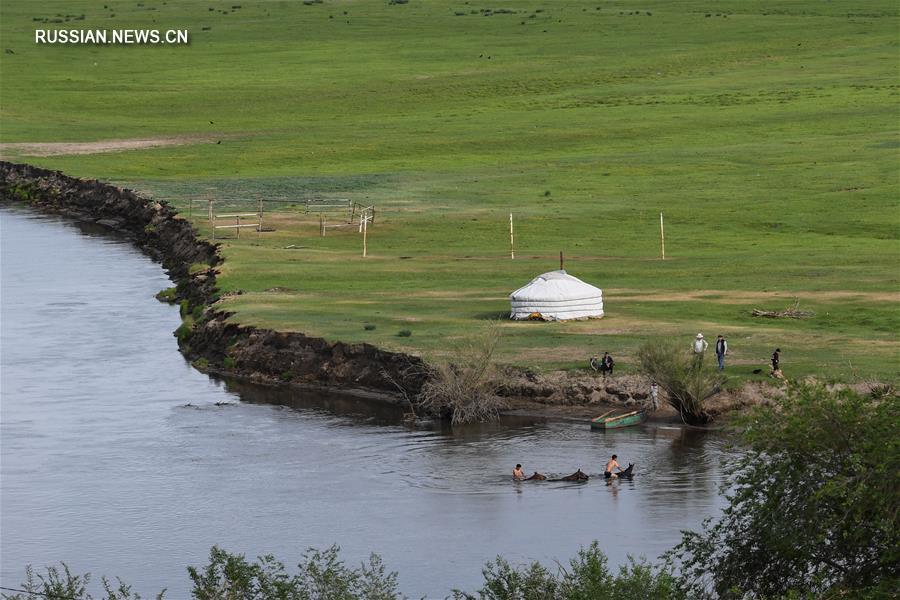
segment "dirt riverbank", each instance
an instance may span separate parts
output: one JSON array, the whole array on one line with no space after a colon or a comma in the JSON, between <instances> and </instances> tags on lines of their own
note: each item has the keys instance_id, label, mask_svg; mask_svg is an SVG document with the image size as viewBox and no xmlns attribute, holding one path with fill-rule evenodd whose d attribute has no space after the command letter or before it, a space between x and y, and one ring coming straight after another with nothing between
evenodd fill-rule
<instances>
[{"instance_id":1,"label":"dirt riverbank","mask_svg":"<svg viewBox=\"0 0 900 600\"><path fill-rule=\"evenodd\" d=\"M103 182L73 178L58 172L0 161L0 201L23 204L40 211L60 214L85 222L97 223L126 238L161 263L177 287L165 299L180 303L185 323L178 333L179 349L199 369L219 375L271 385L334 389L372 399L408 404L418 393L427 375L426 363L418 356L386 351L368 344L353 344L241 325L232 321L229 313L217 310L216 267L223 261L217 245L200 238L196 230L167 204ZM587 372L535 373L527 369L506 369L502 393L512 414L539 414L553 417L582 419L595 415L606 407L633 408L644 406L648 399L649 381L638 375L624 375L603 379ZM765 383L748 383L738 390L722 392L709 403L710 414L718 415L763 402L780 392ZM664 421L680 421L676 412L664 404L652 417Z\"/></svg>"}]
</instances>

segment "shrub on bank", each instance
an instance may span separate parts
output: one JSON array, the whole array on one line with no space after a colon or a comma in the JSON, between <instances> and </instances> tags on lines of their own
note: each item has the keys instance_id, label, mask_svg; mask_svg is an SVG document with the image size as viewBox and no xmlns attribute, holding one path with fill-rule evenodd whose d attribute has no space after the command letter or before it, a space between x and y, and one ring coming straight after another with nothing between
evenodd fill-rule
<instances>
[{"instance_id":1,"label":"shrub on bank","mask_svg":"<svg viewBox=\"0 0 900 600\"><path fill-rule=\"evenodd\" d=\"M686 343L676 339L651 340L639 348L638 355L642 371L667 392L667 402L676 409L687 424L700 425L709 423L711 419L704 406L706 400L721 391L727 378L711 365L706 365L703 355L694 355Z\"/></svg>"},{"instance_id":2,"label":"shrub on bank","mask_svg":"<svg viewBox=\"0 0 900 600\"><path fill-rule=\"evenodd\" d=\"M453 424L493 421L499 418L499 411L504 405L498 394L503 382L494 360L494 354L500 340L500 329L493 324L482 335L471 338L457 345L448 361L437 361L429 365L426 381L418 397L419 406L432 413L451 420Z\"/></svg>"}]
</instances>

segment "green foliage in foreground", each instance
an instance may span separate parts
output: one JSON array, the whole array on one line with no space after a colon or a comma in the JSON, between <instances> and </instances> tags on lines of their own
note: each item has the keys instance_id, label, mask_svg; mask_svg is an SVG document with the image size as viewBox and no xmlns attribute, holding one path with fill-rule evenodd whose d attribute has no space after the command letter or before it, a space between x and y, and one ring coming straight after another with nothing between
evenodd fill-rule
<instances>
[{"instance_id":1,"label":"green foliage in foreground","mask_svg":"<svg viewBox=\"0 0 900 600\"><path fill-rule=\"evenodd\" d=\"M232 554L217 547L211 548L208 565L201 567L187 567L193 585L191 596L196 600L388 600L406 598L398 590L397 573L387 571L380 557L375 554L357 568L348 567L339 557L339 547L333 546L325 550L309 549L292 575L284 564L270 555L249 562L242 554ZM646 598L687 598L677 587L677 581L673 576L642 561L632 560L616 574L610 573L605 556L595 541L590 547L581 549L566 568L561 565L555 574L536 562L530 565L514 566L499 556L483 569L484 585L475 595L455 590L452 597L458 600L613 600L642 600ZM11 600L35 600L46 597L61 600L95 600L86 590L91 575L74 576L64 564L63 571L49 566L47 577L35 577L29 566L27 582L23 586L26 592L2 597ZM119 588L113 588L104 580L105 594L96 600L140 600L140 596L131 592L130 587L119 582Z\"/></svg>"},{"instance_id":2,"label":"green foliage in foreground","mask_svg":"<svg viewBox=\"0 0 900 600\"><path fill-rule=\"evenodd\" d=\"M822 386L803 385L793 387L778 406L755 409L747 419L744 439L749 449L728 467L728 477L722 488L730 503L719 520L706 522L702 532L686 532L681 544L668 554L698 593L715 592L720 598L773 597L794 593L859 597L864 592L876 597L882 591L900 589L900 434L900 400L893 389L882 389L865 396L849 390L830 391Z\"/></svg>"},{"instance_id":3,"label":"green foliage in foreground","mask_svg":"<svg viewBox=\"0 0 900 600\"><path fill-rule=\"evenodd\" d=\"M60 563L60 567L48 566L44 574L36 573L31 566L26 566L26 579L22 586L23 592L12 595L6 594L0 594L4 599L13 600L94 600L94 596L87 592L87 587L91 582L91 573L81 575L73 574L66 563ZM101 577L101 581L104 593L98 600L141 600L140 594L131 591L131 587L118 578L115 585L105 577ZM156 596L157 600L164 599L165 589Z\"/></svg>"},{"instance_id":4,"label":"green foliage in foreground","mask_svg":"<svg viewBox=\"0 0 900 600\"><path fill-rule=\"evenodd\" d=\"M297 574L289 575L283 564L270 555L261 557L256 562L248 562L243 555L231 554L216 547L211 548L208 566L201 568L187 567L194 586L191 595L197 600L217 600L231 598L246 600L290 599L297 600L330 599L336 600L362 598L373 600L388 600L400 597L397 587L397 573L387 571L380 557L374 554L357 569L347 567L339 558L339 547L333 546L323 551L310 549L299 564Z\"/></svg>"},{"instance_id":5,"label":"green foliage in foreground","mask_svg":"<svg viewBox=\"0 0 900 600\"><path fill-rule=\"evenodd\" d=\"M453 597L457 600L642 600L649 598L665 598L678 599L687 598L684 592L679 590L677 579L669 573L654 567L643 560L629 559L629 564L620 568L617 574L610 573L606 557L595 540L588 548L581 548L576 557L570 560L568 567L560 565L555 573L539 563L516 567L500 557L487 564L483 571L484 585L475 595L455 590Z\"/></svg>"}]
</instances>

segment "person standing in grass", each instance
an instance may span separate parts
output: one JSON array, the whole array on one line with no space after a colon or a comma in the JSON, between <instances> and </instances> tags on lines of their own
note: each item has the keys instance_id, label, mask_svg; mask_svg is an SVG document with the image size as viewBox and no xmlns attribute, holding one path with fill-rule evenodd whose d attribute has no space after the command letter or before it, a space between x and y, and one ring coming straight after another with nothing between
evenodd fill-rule
<instances>
[{"instance_id":1,"label":"person standing in grass","mask_svg":"<svg viewBox=\"0 0 900 600\"><path fill-rule=\"evenodd\" d=\"M702 362L704 354L708 347L708 342L706 342L702 333L698 333L695 338L692 345L692 350L694 355L695 361L698 364Z\"/></svg>"},{"instance_id":2,"label":"person standing in grass","mask_svg":"<svg viewBox=\"0 0 900 600\"><path fill-rule=\"evenodd\" d=\"M725 363L725 357L727 353L728 346L726 341L723 335L719 335L716 343L715 350L717 358L719 370L724 370Z\"/></svg>"},{"instance_id":3,"label":"person standing in grass","mask_svg":"<svg viewBox=\"0 0 900 600\"><path fill-rule=\"evenodd\" d=\"M771 360L773 374L779 373L780 367L780 348L776 348L772 355Z\"/></svg>"}]
</instances>

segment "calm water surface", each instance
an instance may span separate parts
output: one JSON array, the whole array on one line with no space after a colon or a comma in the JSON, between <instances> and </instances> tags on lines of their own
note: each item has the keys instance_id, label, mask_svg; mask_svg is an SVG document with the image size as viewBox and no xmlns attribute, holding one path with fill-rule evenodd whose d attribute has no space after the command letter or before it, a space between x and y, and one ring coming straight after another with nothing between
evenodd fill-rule
<instances>
[{"instance_id":1,"label":"calm water surface","mask_svg":"<svg viewBox=\"0 0 900 600\"><path fill-rule=\"evenodd\" d=\"M5 209L0 212L2 299L0 358L0 574L3 586L14 587L24 579L24 565L43 566L63 559L76 571L120 576L146 596L166 586L169 598L187 598L190 588L185 566L203 564L212 544L251 556L271 552L291 566L307 547L341 546L343 558L354 564L377 551L399 575L403 591L413 596L443 597L454 587L472 590L479 585L483 563L500 553L513 562L565 560L596 538L615 565L631 554L654 557L678 542L680 529L695 527L724 504L717 493L724 440L675 428L649 427L595 434L584 424L522 419L456 431L418 430L402 426L397 410L348 398L217 383L190 368L178 352L172 332L180 322L177 309L154 301L153 294L171 284L159 267L128 244L56 219ZM586 484L512 483L508 475L516 462L548 474L567 474L579 467L595 476L613 451L623 463L637 462L637 478L610 484L594 478Z\"/></svg>"}]
</instances>

